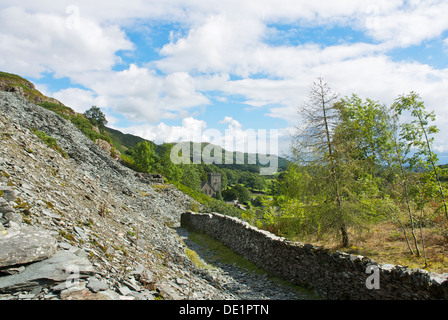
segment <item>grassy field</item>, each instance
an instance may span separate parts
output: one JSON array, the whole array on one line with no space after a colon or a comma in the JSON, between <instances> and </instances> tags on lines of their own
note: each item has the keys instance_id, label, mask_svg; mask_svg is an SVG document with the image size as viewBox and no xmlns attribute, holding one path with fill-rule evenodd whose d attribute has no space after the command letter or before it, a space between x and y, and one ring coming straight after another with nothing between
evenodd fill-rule
<instances>
[{"instance_id":1,"label":"grassy field","mask_svg":"<svg viewBox=\"0 0 448 320\"><path fill-rule=\"evenodd\" d=\"M320 239L319 241L313 241L313 239L301 239L302 242L307 242L326 247L331 249L364 256L380 263L385 263L396 264L413 268L418 268L439 273L448 273L448 241L441 236L439 231L435 228L423 228L423 235L427 260L427 267L425 263L419 228L415 230L421 255L411 254L401 229L391 222L384 222L373 226L368 230L359 235L353 233L350 247L341 247L339 239L329 237ZM413 239L409 231L408 238L412 248L416 252Z\"/></svg>"}]
</instances>

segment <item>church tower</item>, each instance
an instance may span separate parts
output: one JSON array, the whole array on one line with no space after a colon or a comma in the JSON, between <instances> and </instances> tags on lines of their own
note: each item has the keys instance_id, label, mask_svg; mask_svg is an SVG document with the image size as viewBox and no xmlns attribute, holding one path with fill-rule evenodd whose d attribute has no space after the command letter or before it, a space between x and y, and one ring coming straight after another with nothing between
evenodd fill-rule
<instances>
[{"instance_id":1,"label":"church tower","mask_svg":"<svg viewBox=\"0 0 448 320\"><path fill-rule=\"evenodd\" d=\"M208 181L210 185L215 192L215 193L219 191L221 192L222 185L221 184L221 173L208 173Z\"/></svg>"}]
</instances>

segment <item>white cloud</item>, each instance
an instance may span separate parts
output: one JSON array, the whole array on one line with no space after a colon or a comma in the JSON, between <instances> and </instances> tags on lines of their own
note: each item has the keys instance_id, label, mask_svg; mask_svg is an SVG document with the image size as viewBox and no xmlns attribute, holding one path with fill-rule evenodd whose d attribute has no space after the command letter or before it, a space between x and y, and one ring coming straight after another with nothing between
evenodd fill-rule
<instances>
[{"instance_id":1,"label":"white cloud","mask_svg":"<svg viewBox=\"0 0 448 320\"><path fill-rule=\"evenodd\" d=\"M248 19L236 20L225 14L211 16L202 24L192 27L186 37L179 39L175 42L171 42L163 47L159 53L166 57L156 63L157 67L166 72L180 71L179 70L188 72L193 71L210 73L219 72L227 72L245 76L249 75L248 74L247 58L244 56L259 44L260 38L263 34L266 27L261 21Z\"/></svg>"},{"instance_id":2,"label":"white cloud","mask_svg":"<svg viewBox=\"0 0 448 320\"><path fill-rule=\"evenodd\" d=\"M0 6L0 69L26 76L38 77L44 72L54 73L55 77L69 77L72 82L83 85L87 90L71 88L53 92L53 96L81 112L94 104L124 115L132 121L154 123L164 119L185 118L189 120L180 126L151 125L147 128L134 127L149 137L161 137L162 131L168 139L201 124L191 120L196 108L211 104L210 99L222 101L241 100L253 108L262 108L269 116L281 118L293 123L297 108L307 96L310 85L317 76L323 76L335 90L344 95L355 93L390 104L398 95L414 90L421 94L428 106L436 110L439 124L446 126L448 110L444 104L447 100L448 69L438 69L422 63L392 60L389 55L392 48L421 44L425 40L438 38L448 27L448 3L443 0L420 1L384 0L367 1L347 0L336 1L272 0L149 1L131 0L125 2L98 0L57 1L3 0ZM112 69L119 62L118 51L134 51L137 47L125 36L124 27L133 30L149 21L153 25L172 22L182 24L182 33L174 28L166 44L160 48L161 60L132 65L119 72ZM320 43L302 43L273 45L268 42L272 24L300 29L315 27L348 27L364 34L366 43L342 43L330 46ZM227 124L237 127L236 119L231 118ZM242 126L244 120L238 118L238 123ZM448 39L443 42L448 48Z\"/></svg>"},{"instance_id":3,"label":"white cloud","mask_svg":"<svg viewBox=\"0 0 448 320\"><path fill-rule=\"evenodd\" d=\"M82 113L89 109L91 106L95 105L100 106L104 106L105 102L98 98L93 91L76 88L67 88L69 89L64 89L54 93L46 94L49 96L51 96L69 106L78 113Z\"/></svg>"},{"instance_id":4,"label":"white cloud","mask_svg":"<svg viewBox=\"0 0 448 320\"><path fill-rule=\"evenodd\" d=\"M125 128L116 128L128 133L136 135L155 142L156 143L170 142L175 143L183 141L188 141L201 142L204 137L202 134L207 127L205 121L195 119L191 117L187 117L182 120L182 124L179 126L170 126L162 122L156 125L138 125Z\"/></svg>"},{"instance_id":5,"label":"white cloud","mask_svg":"<svg viewBox=\"0 0 448 320\"><path fill-rule=\"evenodd\" d=\"M226 124L228 123L229 125L229 129L236 130L236 129L240 129L242 128L242 124L238 121L229 116L226 116L223 120L219 121L219 123Z\"/></svg>"},{"instance_id":6,"label":"white cloud","mask_svg":"<svg viewBox=\"0 0 448 320\"><path fill-rule=\"evenodd\" d=\"M177 110L190 107L209 104L209 100L201 94L197 92L195 81L188 73L184 72L175 72L166 76L163 82L163 90L165 98L164 104L167 110Z\"/></svg>"},{"instance_id":7,"label":"white cloud","mask_svg":"<svg viewBox=\"0 0 448 320\"><path fill-rule=\"evenodd\" d=\"M116 51L121 50L133 50L133 44L127 40L123 31L117 25L101 26L91 21L81 18L78 27L74 28L67 27L67 16L42 13L31 13L22 8L16 7L10 7L0 10L0 67L4 70L11 70L24 76L39 77L41 73L46 72L54 73L56 77L70 76L81 72L109 70L117 62Z\"/></svg>"},{"instance_id":8,"label":"white cloud","mask_svg":"<svg viewBox=\"0 0 448 320\"><path fill-rule=\"evenodd\" d=\"M448 53L448 38L447 38L443 40L443 45L445 49L445 52Z\"/></svg>"},{"instance_id":9,"label":"white cloud","mask_svg":"<svg viewBox=\"0 0 448 320\"><path fill-rule=\"evenodd\" d=\"M84 105L90 106L94 104L103 108L109 108L118 113L122 114L132 121L154 123L164 118L172 119L189 116L189 109L195 107L209 104L209 100L202 94L196 90L194 79L186 73L175 73L165 76L157 75L154 71L131 64L129 68L119 72L108 71L100 72L92 72L76 75L73 79L91 89L89 91L73 89L67 89L52 93L52 95L67 105L82 109Z\"/></svg>"},{"instance_id":10,"label":"white cloud","mask_svg":"<svg viewBox=\"0 0 448 320\"><path fill-rule=\"evenodd\" d=\"M391 11L386 11L382 12L378 9L373 10L370 19L370 23L366 26L370 35L377 40L389 43L392 47L396 46L403 47L419 44L423 41L439 36L448 29L448 21L445 14L448 10L448 4L445 0L422 1L418 0L416 1L407 1L406 4L395 8Z\"/></svg>"}]
</instances>

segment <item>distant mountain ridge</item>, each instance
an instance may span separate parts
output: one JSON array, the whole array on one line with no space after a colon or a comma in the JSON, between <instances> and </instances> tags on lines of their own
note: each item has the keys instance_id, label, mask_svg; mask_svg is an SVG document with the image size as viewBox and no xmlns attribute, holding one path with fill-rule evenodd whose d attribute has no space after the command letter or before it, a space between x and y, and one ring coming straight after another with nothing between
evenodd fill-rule
<instances>
[{"instance_id":1,"label":"distant mountain ridge","mask_svg":"<svg viewBox=\"0 0 448 320\"><path fill-rule=\"evenodd\" d=\"M269 159L277 164L279 169L286 170L289 162L286 158L275 155L265 155L239 152L239 151L230 152L232 155L232 161L227 164L225 160L226 150L220 146L204 142L199 143L197 142L181 142L180 145L186 147L190 144L190 160L192 164L195 158L200 158L206 146L208 146L213 150L217 150L222 149L222 160L218 163L212 163L220 168L236 169L238 170L245 171L258 172L261 167L268 167L269 165L260 160L260 155L269 157ZM145 141L154 145L157 154L159 152L160 146L151 141L135 135L122 133L121 131L107 127L105 130L112 141L114 145L120 152L124 152L128 149L133 148L139 143ZM171 142L166 144L174 145L178 143ZM201 154L198 154L197 150L201 150ZM254 159L256 163L252 163Z\"/></svg>"}]
</instances>

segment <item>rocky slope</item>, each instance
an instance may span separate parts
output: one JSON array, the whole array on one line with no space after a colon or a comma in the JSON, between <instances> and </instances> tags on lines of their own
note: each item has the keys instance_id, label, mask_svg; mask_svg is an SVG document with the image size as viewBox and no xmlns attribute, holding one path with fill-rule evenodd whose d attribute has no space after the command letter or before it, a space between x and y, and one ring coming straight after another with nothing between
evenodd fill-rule
<instances>
[{"instance_id":1,"label":"rocky slope","mask_svg":"<svg viewBox=\"0 0 448 320\"><path fill-rule=\"evenodd\" d=\"M153 299L158 297L168 299L186 298L211 299L227 297L207 280L191 263L185 253L185 247L171 227L177 223L179 215L190 206L191 199L171 186L147 184L133 172L112 159L103 150L88 139L71 124L53 113L31 103L18 94L0 92L0 188L1 192L0 203L0 295L4 298L75 299ZM31 128L42 131L56 139L60 147L68 153L68 159L48 147L32 132ZM177 285L186 282L189 286Z\"/></svg>"},{"instance_id":2,"label":"rocky slope","mask_svg":"<svg viewBox=\"0 0 448 320\"><path fill-rule=\"evenodd\" d=\"M101 300L207 299L297 299L295 292L279 287L263 278L255 278L239 270L227 270L216 268L200 268L190 260L191 250L187 248L185 233L177 234L180 214L191 207L192 199L172 186L148 180L114 160L102 149L87 138L70 123L57 115L30 102L19 92L0 92L0 299L69 300ZM68 157L49 147L35 134L36 129L54 138Z\"/></svg>"}]
</instances>

